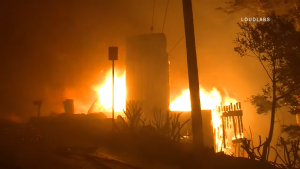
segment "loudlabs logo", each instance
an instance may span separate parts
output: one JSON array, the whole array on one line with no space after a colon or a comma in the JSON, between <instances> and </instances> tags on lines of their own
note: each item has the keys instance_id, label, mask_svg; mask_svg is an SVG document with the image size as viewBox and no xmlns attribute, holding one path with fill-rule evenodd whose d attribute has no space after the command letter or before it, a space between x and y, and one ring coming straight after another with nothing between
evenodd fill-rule
<instances>
[{"instance_id":1,"label":"loudlabs logo","mask_svg":"<svg viewBox=\"0 0 300 169\"><path fill-rule=\"evenodd\" d=\"M268 17L243 17L245 18L241 18L241 22L269 22L270 20L270 18Z\"/></svg>"}]
</instances>

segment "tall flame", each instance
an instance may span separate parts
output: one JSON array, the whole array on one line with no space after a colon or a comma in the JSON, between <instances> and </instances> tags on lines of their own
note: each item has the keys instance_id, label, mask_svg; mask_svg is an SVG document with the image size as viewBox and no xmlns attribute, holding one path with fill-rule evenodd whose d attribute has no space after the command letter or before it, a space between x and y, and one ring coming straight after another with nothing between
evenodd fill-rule
<instances>
[{"instance_id":1,"label":"tall flame","mask_svg":"<svg viewBox=\"0 0 300 169\"><path fill-rule=\"evenodd\" d=\"M112 72L111 70L106 73L106 78L105 82L101 85L95 88L98 94L99 101L97 105L98 109L103 112L107 114L112 111ZM114 79L114 111L116 112L116 116L122 114L124 107L125 109L126 101L126 87L125 72L120 75L118 72L115 72Z\"/></svg>"},{"instance_id":2,"label":"tall flame","mask_svg":"<svg viewBox=\"0 0 300 169\"><path fill-rule=\"evenodd\" d=\"M211 110L212 114L212 126L214 130L216 150L218 152L222 150L222 146L223 140L222 141L223 131L219 129L222 127L222 121L221 114L222 113L217 110L216 111L216 106L222 106L219 104L226 105L230 105L228 104L237 102L236 100L229 97L227 92L225 96L222 96L220 92L215 88L214 88L210 91L208 91L204 89L200 86L200 90L199 95L200 93L201 109L204 110ZM177 97L174 101L170 103L170 110L173 111L191 111L190 93L189 89L187 89L183 91L181 96Z\"/></svg>"},{"instance_id":3,"label":"tall flame","mask_svg":"<svg viewBox=\"0 0 300 169\"><path fill-rule=\"evenodd\" d=\"M214 86L210 92L200 86L200 92L201 108L204 110L213 109L217 106L219 106L221 102L225 105L237 101L234 99L229 97L227 93L224 97L220 93ZM111 70L106 73L106 79L104 83L100 85L95 88L98 94L99 100L98 106L102 111L106 111L110 112L112 108L112 72ZM114 87L115 91L114 96L114 106L116 112L121 111L125 108L126 102L126 81L125 72L121 73L123 74L115 73L114 78ZM171 102L169 107L171 111L190 111L191 109L190 104L191 106L190 99L190 93L189 89L187 89L182 91L182 94Z\"/></svg>"},{"instance_id":4,"label":"tall flame","mask_svg":"<svg viewBox=\"0 0 300 169\"><path fill-rule=\"evenodd\" d=\"M232 102L236 102L236 100L229 97L227 93L225 97L222 97L222 96L218 90L215 87L209 92L200 86L200 90L199 95L200 93L201 109L205 110L214 109L215 109L215 107L220 105L221 102L223 102L223 104L229 104ZM180 96L170 103L170 110L173 111L190 111L191 109L190 104L191 106L190 97L190 93L189 89L187 89L183 91L181 96Z\"/></svg>"}]
</instances>

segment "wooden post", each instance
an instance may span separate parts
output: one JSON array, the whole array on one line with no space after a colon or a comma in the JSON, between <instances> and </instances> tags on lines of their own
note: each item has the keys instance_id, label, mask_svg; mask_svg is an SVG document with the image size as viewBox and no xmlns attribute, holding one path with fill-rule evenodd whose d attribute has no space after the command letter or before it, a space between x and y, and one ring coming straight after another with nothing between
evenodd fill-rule
<instances>
[{"instance_id":1,"label":"wooden post","mask_svg":"<svg viewBox=\"0 0 300 169\"><path fill-rule=\"evenodd\" d=\"M225 150L226 146L226 140L225 135L226 137L225 124L224 125L225 121L224 123L225 119L226 118L222 117L222 123L223 137L223 141L224 145L223 143L224 147Z\"/></svg>"},{"instance_id":2,"label":"wooden post","mask_svg":"<svg viewBox=\"0 0 300 169\"><path fill-rule=\"evenodd\" d=\"M243 121L241 116L241 131L243 134Z\"/></svg>"},{"instance_id":3,"label":"wooden post","mask_svg":"<svg viewBox=\"0 0 300 169\"><path fill-rule=\"evenodd\" d=\"M234 105L236 105L236 109L239 110L239 106L238 102Z\"/></svg>"},{"instance_id":4,"label":"wooden post","mask_svg":"<svg viewBox=\"0 0 300 169\"><path fill-rule=\"evenodd\" d=\"M241 125L242 127L241 122L242 116L238 116L238 120L237 118L238 122L239 134L241 138L242 133L242 129Z\"/></svg>"},{"instance_id":5,"label":"wooden post","mask_svg":"<svg viewBox=\"0 0 300 169\"><path fill-rule=\"evenodd\" d=\"M234 147L235 153L234 151L234 156L237 157L237 144L234 143Z\"/></svg>"},{"instance_id":6,"label":"wooden post","mask_svg":"<svg viewBox=\"0 0 300 169\"><path fill-rule=\"evenodd\" d=\"M182 0L183 10L184 21L185 33L186 44L187 60L188 74L190 94L191 106L192 125L193 135L193 140L195 148L196 160L200 161L199 156L201 156L201 153L204 147L203 138L202 116L201 111L201 107L199 89L199 84L197 58L195 42L194 24L193 19L192 1L190 0ZM201 168L201 166L199 166L199 162L195 164L197 168Z\"/></svg>"},{"instance_id":7,"label":"wooden post","mask_svg":"<svg viewBox=\"0 0 300 169\"><path fill-rule=\"evenodd\" d=\"M237 139L236 128L237 130L236 124L236 120L235 116L232 116L233 123L234 129L234 133L235 139Z\"/></svg>"},{"instance_id":8,"label":"wooden post","mask_svg":"<svg viewBox=\"0 0 300 169\"><path fill-rule=\"evenodd\" d=\"M216 140L217 136L216 135L218 131L214 128L213 129L213 135L214 145L214 149L215 151L213 152L217 152L217 147Z\"/></svg>"}]
</instances>

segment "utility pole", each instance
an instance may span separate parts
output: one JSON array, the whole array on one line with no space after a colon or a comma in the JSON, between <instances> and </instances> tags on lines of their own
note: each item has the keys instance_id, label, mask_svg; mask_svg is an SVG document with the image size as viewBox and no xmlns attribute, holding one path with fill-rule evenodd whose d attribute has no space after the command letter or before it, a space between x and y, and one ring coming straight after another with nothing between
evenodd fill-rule
<instances>
[{"instance_id":1,"label":"utility pole","mask_svg":"<svg viewBox=\"0 0 300 169\"><path fill-rule=\"evenodd\" d=\"M109 47L109 60L113 61L112 62L112 131L114 132L115 125L114 120L114 61L117 60L118 60L118 47Z\"/></svg>"},{"instance_id":2,"label":"utility pole","mask_svg":"<svg viewBox=\"0 0 300 169\"><path fill-rule=\"evenodd\" d=\"M190 94L191 106L192 131L193 136L193 140L195 153L196 161L199 161L204 147L203 138L203 132L202 119L201 108L199 88L199 80L198 73L197 58L195 42L194 24L193 19L192 0L182 0L184 20L185 32L186 45L187 59L188 74Z\"/></svg>"}]
</instances>

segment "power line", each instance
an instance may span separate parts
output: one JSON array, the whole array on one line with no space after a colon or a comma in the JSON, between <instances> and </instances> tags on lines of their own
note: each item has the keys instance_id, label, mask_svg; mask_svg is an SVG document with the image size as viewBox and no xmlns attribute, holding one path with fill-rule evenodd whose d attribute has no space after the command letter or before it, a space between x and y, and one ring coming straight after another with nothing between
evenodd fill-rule
<instances>
[{"instance_id":1,"label":"power line","mask_svg":"<svg viewBox=\"0 0 300 169\"><path fill-rule=\"evenodd\" d=\"M185 36L186 35L182 36L179 40L170 51L168 54L170 55L170 54L181 41Z\"/></svg>"},{"instance_id":2,"label":"power line","mask_svg":"<svg viewBox=\"0 0 300 169\"><path fill-rule=\"evenodd\" d=\"M167 2L167 4L165 14L163 25L162 30L162 34L163 32L166 20L167 13L169 4L169 0Z\"/></svg>"}]
</instances>

